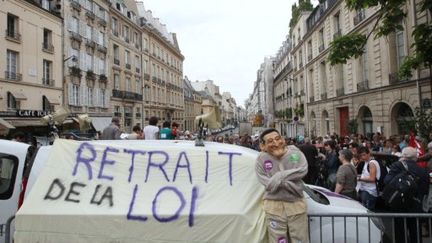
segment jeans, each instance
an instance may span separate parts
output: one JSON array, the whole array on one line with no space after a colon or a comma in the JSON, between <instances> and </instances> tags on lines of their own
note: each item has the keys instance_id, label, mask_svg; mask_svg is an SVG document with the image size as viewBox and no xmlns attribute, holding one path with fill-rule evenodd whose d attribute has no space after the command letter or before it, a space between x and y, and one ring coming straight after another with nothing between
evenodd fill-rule
<instances>
[{"instance_id":1,"label":"jeans","mask_svg":"<svg viewBox=\"0 0 432 243\"><path fill-rule=\"evenodd\" d=\"M368 209L370 210L374 210L376 205L377 197L376 197L372 195L366 191L364 191L360 190L359 193L361 203Z\"/></svg>"}]
</instances>

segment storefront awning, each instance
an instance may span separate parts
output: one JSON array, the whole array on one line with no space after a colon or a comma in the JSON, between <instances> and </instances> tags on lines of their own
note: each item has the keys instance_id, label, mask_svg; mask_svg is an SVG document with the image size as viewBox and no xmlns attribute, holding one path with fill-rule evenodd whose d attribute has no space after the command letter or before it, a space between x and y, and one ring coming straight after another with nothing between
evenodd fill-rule
<instances>
[{"instance_id":1,"label":"storefront awning","mask_svg":"<svg viewBox=\"0 0 432 243\"><path fill-rule=\"evenodd\" d=\"M0 124L1 128L11 129L15 129L15 127L13 125L1 118L0 119Z\"/></svg>"},{"instance_id":2,"label":"storefront awning","mask_svg":"<svg viewBox=\"0 0 432 243\"><path fill-rule=\"evenodd\" d=\"M47 124L43 123L41 120L41 118L36 118L38 119L17 119L9 120L7 121L15 127L26 127L43 126L47 126Z\"/></svg>"},{"instance_id":3,"label":"storefront awning","mask_svg":"<svg viewBox=\"0 0 432 243\"><path fill-rule=\"evenodd\" d=\"M108 126L111 122L112 118L110 117L91 117L93 127L94 127L96 131L103 131L104 128Z\"/></svg>"},{"instance_id":4,"label":"storefront awning","mask_svg":"<svg viewBox=\"0 0 432 243\"><path fill-rule=\"evenodd\" d=\"M59 99L51 97L46 97L51 105L60 105L60 103Z\"/></svg>"},{"instance_id":5,"label":"storefront awning","mask_svg":"<svg viewBox=\"0 0 432 243\"><path fill-rule=\"evenodd\" d=\"M11 93L16 100L27 100L27 98L23 93L14 91L9 92Z\"/></svg>"}]
</instances>

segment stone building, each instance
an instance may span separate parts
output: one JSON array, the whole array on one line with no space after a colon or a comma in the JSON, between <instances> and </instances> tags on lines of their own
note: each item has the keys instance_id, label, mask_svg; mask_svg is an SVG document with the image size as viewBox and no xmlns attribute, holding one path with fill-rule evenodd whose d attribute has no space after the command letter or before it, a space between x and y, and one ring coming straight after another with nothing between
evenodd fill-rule
<instances>
[{"instance_id":1,"label":"stone building","mask_svg":"<svg viewBox=\"0 0 432 243\"><path fill-rule=\"evenodd\" d=\"M184 82L184 105L185 103L184 119L183 130L193 132L197 130L197 128L194 122L196 117L202 114L202 98L199 92L198 92L192 87L191 82L187 79L189 78L185 77Z\"/></svg>"},{"instance_id":2,"label":"stone building","mask_svg":"<svg viewBox=\"0 0 432 243\"><path fill-rule=\"evenodd\" d=\"M344 1L332 0L323 1L311 12L303 13L298 23L290 32L290 40L292 44L291 55L293 66L292 76L288 76L287 82L293 81L291 95L296 95L301 103L305 104L304 111L306 133L313 135L322 135L335 133L342 135L347 135L355 131L360 134L369 135L375 132L380 132L387 136L406 133L412 124L415 107L430 108L423 105L430 104L431 92L430 81L430 73L428 69L414 70L412 79L399 81L396 74L403 59L413 51L410 47L413 42L412 31L413 25L427 21L427 16L415 8L408 6L416 6L411 0L406 7L407 15L403 23L405 29L384 37L375 39L371 37L367 42L364 55L356 59L352 58L346 64L331 66L327 61L330 42L338 36L350 33L369 33L376 21L376 8L364 9L360 11L351 11L346 8ZM275 104L281 108L281 103L276 100ZM291 103L291 108L295 108L297 104ZM274 81L279 85L281 78Z\"/></svg>"},{"instance_id":3,"label":"stone building","mask_svg":"<svg viewBox=\"0 0 432 243\"><path fill-rule=\"evenodd\" d=\"M23 131L28 135L44 136L48 134L47 125L42 123L40 118L55 110L64 104L62 73L63 54L62 41L62 21L59 10L54 1L6 0L1 2L0 19L0 32L4 34L0 41L0 51L1 55L0 66L0 136L5 135L9 132Z\"/></svg>"},{"instance_id":4,"label":"stone building","mask_svg":"<svg viewBox=\"0 0 432 243\"><path fill-rule=\"evenodd\" d=\"M176 34L168 32L165 24L161 23L158 18L154 17L151 11L145 9L143 2L136 2L138 8L140 24L142 31L143 56L142 56L144 72L144 109L145 119L144 123L147 124L149 116L154 116L158 117L161 123L164 121L176 122L180 125L179 129L183 130L182 126L184 122L183 118L185 109L184 104L183 81L183 65L184 57L181 52L178 44Z\"/></svg>"}]
</instances>

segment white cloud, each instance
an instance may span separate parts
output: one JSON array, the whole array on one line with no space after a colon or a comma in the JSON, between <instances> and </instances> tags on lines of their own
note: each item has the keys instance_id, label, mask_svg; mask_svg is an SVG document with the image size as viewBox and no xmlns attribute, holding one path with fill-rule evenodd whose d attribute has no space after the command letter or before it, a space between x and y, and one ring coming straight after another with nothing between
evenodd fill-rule
<instances>
[{"instance_id":1,"label":"white cloud","mask_svg":"<svg viewBox=\"0 0 432 243\"><path fill-rule=\"evenodd\" d=\"M154 16L160 18L161 22L166 24L168 31L176 33L182 53L185 57L184 66L184 73L193 81L211 79L220 86L220 92L230 91L238 105L243 105L245 100L252 91L257 71L266 56L275 55L288 33L288 26L291 14L291 7L295 0L213 0L144 0L144 5L147 10L151 10Z\"/></svg>"}]
</instances>

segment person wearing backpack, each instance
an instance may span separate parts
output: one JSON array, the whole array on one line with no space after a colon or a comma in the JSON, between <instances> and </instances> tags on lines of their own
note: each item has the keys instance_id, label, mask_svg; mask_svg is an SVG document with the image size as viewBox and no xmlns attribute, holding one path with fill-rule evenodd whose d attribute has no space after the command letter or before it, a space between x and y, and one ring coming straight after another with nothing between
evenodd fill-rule
<instances>
[{"instance_id":1,"label":"person wearing backpack","mask_svg":"<svg viewBox=\"0 0 432 243\"><path fill-rule=\"evenodd\" d=\"M383 193L383 197L391 211L401 213L423 213L422 202L428 193L429 181L428 175L425 169L420 167L416 164L417 158L417 152L415 148L407 147L402 150L401 159L393 164L390 169L384 180L385 185ZM420 237L418 240L417 237L417 223L415 218L407 218L406 223L408 230L408 235L411 242L421 242L421 227L418 229ZM396 239L403 239L404 235L406 232L404 228L404 220L401 218L395 218L395 233Z\"/></svg>"},{"instance_id":2,"label":"person wearing backpack","mask_svg":"<svg viewBox=\"0 0 432 243\"><path fill-rule=\"evenodd\" d=\"M362 172L360 176L358 177L357 181L359 185L359 190L358 194L361 202L364 206L370 210L375 210L375 207L378 195L377 186L377 180L381 179L380 165L376 160L371 157L370 150L366 147L360 147L358 150L358 155L359 153L360 160L365 162L363 166Z\"/></svg>"}]
</instances>

